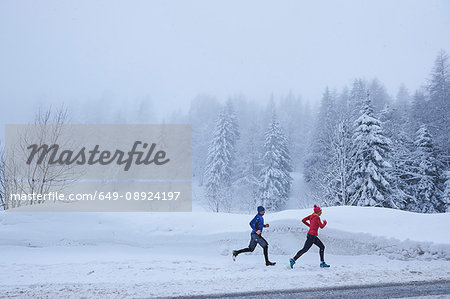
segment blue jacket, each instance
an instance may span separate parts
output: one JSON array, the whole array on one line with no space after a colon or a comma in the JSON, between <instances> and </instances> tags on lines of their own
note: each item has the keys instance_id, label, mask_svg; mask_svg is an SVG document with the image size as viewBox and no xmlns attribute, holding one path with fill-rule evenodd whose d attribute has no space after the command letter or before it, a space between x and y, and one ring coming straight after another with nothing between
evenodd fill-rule
<instances>
[{"instance_id":1,"label":"blue jacket","mask_svg":"<svg viewBox=\"0 0 450 299\"><path fill-rule=\"evenodd\" d=\"M262 233L264 226L264 220L262 215L258 213L250 222L249 225L250 225L252 229L252 233L256 233L257 230L261 230Z\"/></svg>"}]
</instances>

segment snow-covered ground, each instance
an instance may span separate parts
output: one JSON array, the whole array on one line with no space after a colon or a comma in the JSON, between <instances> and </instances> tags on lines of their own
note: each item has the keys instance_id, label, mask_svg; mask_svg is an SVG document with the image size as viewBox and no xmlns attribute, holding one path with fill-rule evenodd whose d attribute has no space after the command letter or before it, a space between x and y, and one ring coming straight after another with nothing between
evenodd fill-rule
<instances>
[{"instance_id":1,"label":"snow-covered ground","mask_svg":"<svg viewBox=\"0 0 450 299\"><path fill-rule=\"evenodd\" d=\"M261 248L257 247L254 253L240 255L235 263L231 258L231 250L246 247L249 240L249 222L253 215L209 213L205 212L179 213L58 213L0 212L0 294L7 296L32 297L135 297L168 296L303 288L396 282L450 279L450 214L418 214L381 208L333 207L324 209L323 219L328 221L327 227L319 233L326 247L326 261L331 265L330 269L319 269L318 249L314 247L298 261L293 271L288 266L288 259L301 248L305 240L306 228L300 221L311 210L291 210L265 215L266 222L272 224L263 234L269 242L270 259L278 262L275 267L265 267Z\"/></svg>"}]
</instances>

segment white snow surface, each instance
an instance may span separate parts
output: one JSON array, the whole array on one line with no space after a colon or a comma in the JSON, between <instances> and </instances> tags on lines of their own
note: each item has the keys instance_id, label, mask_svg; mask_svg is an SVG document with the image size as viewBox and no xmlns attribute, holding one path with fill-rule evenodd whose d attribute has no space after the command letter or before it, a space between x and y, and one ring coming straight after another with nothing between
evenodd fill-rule
<instances>
[{"instance_id":1,"label":"white snow surface","mask_svg":"<svg viewBox=\"0 0 450 299\"><path fill-rule=\"evenodd\" d=\"M231 258L231 251L248 246L250 229L248 223L254 215L199 212L185 213L140 213L0 212L0 294L9 297L57 297L61 298L102 297L109 298L173 296L289 289L396 282L450 279L450 213L438 214L420 214L381 208L345 207L324 208L322 218L328 220L328 225L318 233L325 246L325 259L332 267L328 269L319 268L318 248L314 246L299 259L293 270L288 267L288 260L303 246L307 229L300 221L312 210L289 210L276 213L266 213L265 220L271 226L262 233L268 241L270 259L278 263L273 267L265 267L261 248L257 247L253 253L239 255L235 263Z\"/></svg>"}]
</instances>

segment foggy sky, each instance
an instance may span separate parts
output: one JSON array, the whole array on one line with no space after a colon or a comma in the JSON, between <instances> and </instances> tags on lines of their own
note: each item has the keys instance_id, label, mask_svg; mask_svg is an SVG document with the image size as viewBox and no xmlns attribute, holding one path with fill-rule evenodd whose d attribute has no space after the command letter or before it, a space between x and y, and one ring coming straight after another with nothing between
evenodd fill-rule
<instances>
[{"instance_id":1,"label":"foggy sky","mask_svg":"<svg viewBox=\"0 0 450 299\"><path fill-rule=\"evenodd\" d=\"M158 109L164 112L176 107L186 108L190 100L200 93L216 95L220 101L233 94L242 93L249 99L267 99L272 92L275 96L286 94L291 91L310 101L318 101L326 85L340 89L357 77L369 79L377 77L394 96L400 84L404 83L410 92L424 84L439 49L450 50L450 1L444 1L178 1L2 1L0 7L0 124L27 122L40 103L77 103L103 98L110 98L117 102L147 98L163 106Z\"/></svg>"}]
</instances>

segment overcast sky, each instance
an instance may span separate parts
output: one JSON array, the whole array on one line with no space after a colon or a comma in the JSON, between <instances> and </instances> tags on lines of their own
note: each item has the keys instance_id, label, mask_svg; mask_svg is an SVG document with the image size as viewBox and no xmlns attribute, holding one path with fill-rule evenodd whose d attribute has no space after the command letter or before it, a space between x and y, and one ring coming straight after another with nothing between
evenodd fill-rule
<instances>
[{"instance_id":1,"label":"overcast sky","mask_svg":"<svg viewBox=\"0 0 450 299\"><path fill-rule=\"evenodd\" d=\"M169 105L185 108L191 99L200 93L216 95L220 100L240 92L252 99L267 99L271 93L281 95L292 91L307 100L314 101L319 99L326 85L340 89L357 77L370 78L377 77L393 95L402 82L411 90L420 86L428 76L435 57L440 49L450 50L450 1L391 1L240 1L10 1L0 0L0 108L1 124L27 122L37 104L84 101L108 97L117 101L137 100L147 97L163 106L165 111Z\"/></svg>"}]
</instances>

